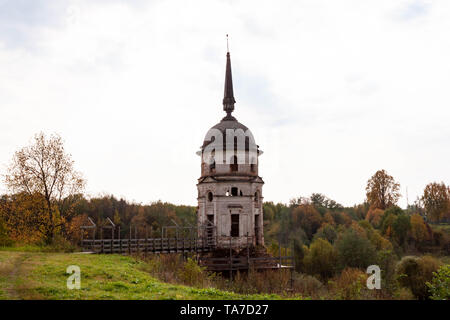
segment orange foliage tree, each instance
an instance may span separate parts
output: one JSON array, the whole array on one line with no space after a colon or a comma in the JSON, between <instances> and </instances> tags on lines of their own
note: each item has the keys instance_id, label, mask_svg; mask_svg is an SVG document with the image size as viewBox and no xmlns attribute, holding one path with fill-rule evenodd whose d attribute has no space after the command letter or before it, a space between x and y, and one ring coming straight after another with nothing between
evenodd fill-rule
<instances>
[{"instance_id":1,"label":"orange foliage tree","mask_svg":"<svg viewBox=\"0 0 450 320\"><path fill-rule=\"evenodd\" d=\"M366 192L367 200L371 207L380 209L384 210L396 204L400 196L399 190L401 185L395 181L393 177L388 174L385 170L379 170L369 179L366 188Z\"/></svg>"},{"instance_id":2,"label":"orange foliage tree","mask_svg":"<svg viewBox=\"0 0 450 320\"><path fill-rule=\"evenodd\" d=\"M450 218L450 188L443 183L438 183L434 182L429 184L425 187L423 195L421 199L424 205L427 215L431 221L438 221L444 218Z\"/></svg>"},{"instance_id":3,"label":"orange foliage tree","mask_svg":"<svg viewBox=\"0 0 450 320\"><path fill-rule=\"evenodd\" d=\"M380 209L376 208L371 208L368 212L365 219L371 223L375 228L379 227L383 216L384 215L384 211Z\"/></svg>"},{"instance_id":4,"label":"orange foliage tree","mask_svg":"<svg viewBox=\"0 0 450 320\"><path fill-rule=\"evenodd\" d=\"M322 217L315 207L310 204L301 204L292 210L292 220L295 226L300 226L304 230L310 240L322 224Z\"/></svg>"},{"instance_id":5,"label":"orange foliage tree","mask_svg":"<svg viewBox=\"0 0 450 320\"><path fill-rule=\"evenodd\" d=\"M421 245L420 244L428 240L430 240L431 236L429 233L428 229L423 219L420 215L416 214L412 214L410 222L411 226L411 236L417 244Z\"/></svg>"},{"instance_id":6,"label":"orange foliage tree","mask_svg":"<svg viewBox=\"0 0 450 320\"><path fill-rule=\"evenodd\" d=\"M74 207L84 187L85 182L80 173L74 170L73 162L70 155L65 152L62 139L57 135L53 135L48 138L42 133L35 136L32 144L16 152L10 165L5 180L7 186L11 192L24 194L29 201L25 205L33 212L29 214L36 220L35 226L37 231L41 232L47 244L52 241L56 233L62 229L67 221L74 215Z\"/></svg>"}]
</instances>

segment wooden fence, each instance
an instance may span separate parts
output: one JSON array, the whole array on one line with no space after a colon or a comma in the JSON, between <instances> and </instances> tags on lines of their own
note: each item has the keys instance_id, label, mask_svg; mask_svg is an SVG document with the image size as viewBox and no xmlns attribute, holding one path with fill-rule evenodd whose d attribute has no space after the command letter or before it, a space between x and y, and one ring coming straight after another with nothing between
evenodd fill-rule
<instances>
[{"instance_id":1,"label":"wooden fence","mask_svg":"<svg viewBox=\"0 0 450 320\"><path fill-rule=\"evenodd\" d=\"M136 253L172 253L195 252L208 252L214 249L216 245L215 238L200 239L198 238L144 238L140 239L96 239L98 240L89 239L81 241L83 252L106 253L129 254Z\"/></svg>"}]
</instances>

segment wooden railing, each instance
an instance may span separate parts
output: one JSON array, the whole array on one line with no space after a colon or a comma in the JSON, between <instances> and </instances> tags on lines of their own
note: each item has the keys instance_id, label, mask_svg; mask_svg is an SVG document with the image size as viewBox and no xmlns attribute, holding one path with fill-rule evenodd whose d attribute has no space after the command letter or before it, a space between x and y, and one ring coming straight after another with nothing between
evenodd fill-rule
<instances>
[{"instance_id":1,"label":"wooden railing","mask_svg":"<svg viewBox=\"0 0 450 320\"><path fill-rule=\"evenodd\" d=\"M143 253L166 253L189 252L207 252L213 250L216 245L214 238L201 239L195 238L144 238L140 239L119 239L83 240L81 242L83 251L87 252L102 253L116 253L120 254Z\"/></svg>"}]
</instances>

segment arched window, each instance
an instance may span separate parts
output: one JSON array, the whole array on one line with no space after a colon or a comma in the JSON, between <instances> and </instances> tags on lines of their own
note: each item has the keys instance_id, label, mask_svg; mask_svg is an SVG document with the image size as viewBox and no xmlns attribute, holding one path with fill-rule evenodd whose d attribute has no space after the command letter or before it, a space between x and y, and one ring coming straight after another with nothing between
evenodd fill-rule
<instances>
[{"instance_id":1,"label":"arched window","mask_svg":"<svg viewBox=\"0 0 450 320\"><path fill-rule=\"evenodd\" d=\"M211 202L213 200L213 196L212 192L208 192L207 197L209 202Z\"/></svg>"},{"instance_id":2,"label":"arched window","mask_svg":"<svg viewBox=\"0 0 450 320\"><path fill-rule=\"evenodd\" d=\"M259 203L259 194L257 190L254 195L255 207L257 207Z\"/></svg>"},{"instance_id":3,"label":"arched window","mask_svg":"<svg viewBox=\"0 0 450 320\"><path fill-rule=\"evenodd\" d=\"M232 172L234 172L238 171L238 163L237 156L233 156L231 160L230 168Z\"/></svg>"},{"instance_id":4,"label":"arched window","mask_svg":"<svg viewBox=\"0 0 450 320\"><path fill-rule=\"evenodd\" d=\"M238 188L236 187L232 187L231 190L231 195L234 196L238 196Z\"/></svg>"}]
</instances>

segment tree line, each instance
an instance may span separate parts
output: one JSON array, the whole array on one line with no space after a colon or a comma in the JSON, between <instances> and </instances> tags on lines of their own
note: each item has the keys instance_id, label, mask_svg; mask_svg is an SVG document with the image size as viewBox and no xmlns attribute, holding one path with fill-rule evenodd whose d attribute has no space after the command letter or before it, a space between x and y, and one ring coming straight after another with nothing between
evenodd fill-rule
<instances>
[{"instance_id":1,"label":"tree line","mask_svg":"<svg viewBox=\"0 0 450 320\"><path fill-rule=\"evenodd\" d=\"M264 206L264 215L265 239L270 249L276 254L279 242L291 246L296 259L296 270L301 273L309 274L324 283L340 281L357 283L359 278L364 276L365 269L370 265L379 265L382 271L382 283L383 293L388 297L401 294L406 287L411 296L422 299L430 297L430 291L426 284L433 279L433 272L437 272L450 252L450 236L448 232L434 228L434 223L448 220L449 188L443 184L433 183L426 186L422 197L413 205L404 210L398 206L400 184L384 170L379 170L367 182L365 203L349 207L345 207L319 193L315 193L308 197L302 197L292 200L289 205L266 202Z\"/></svg>"}]
</instances>

